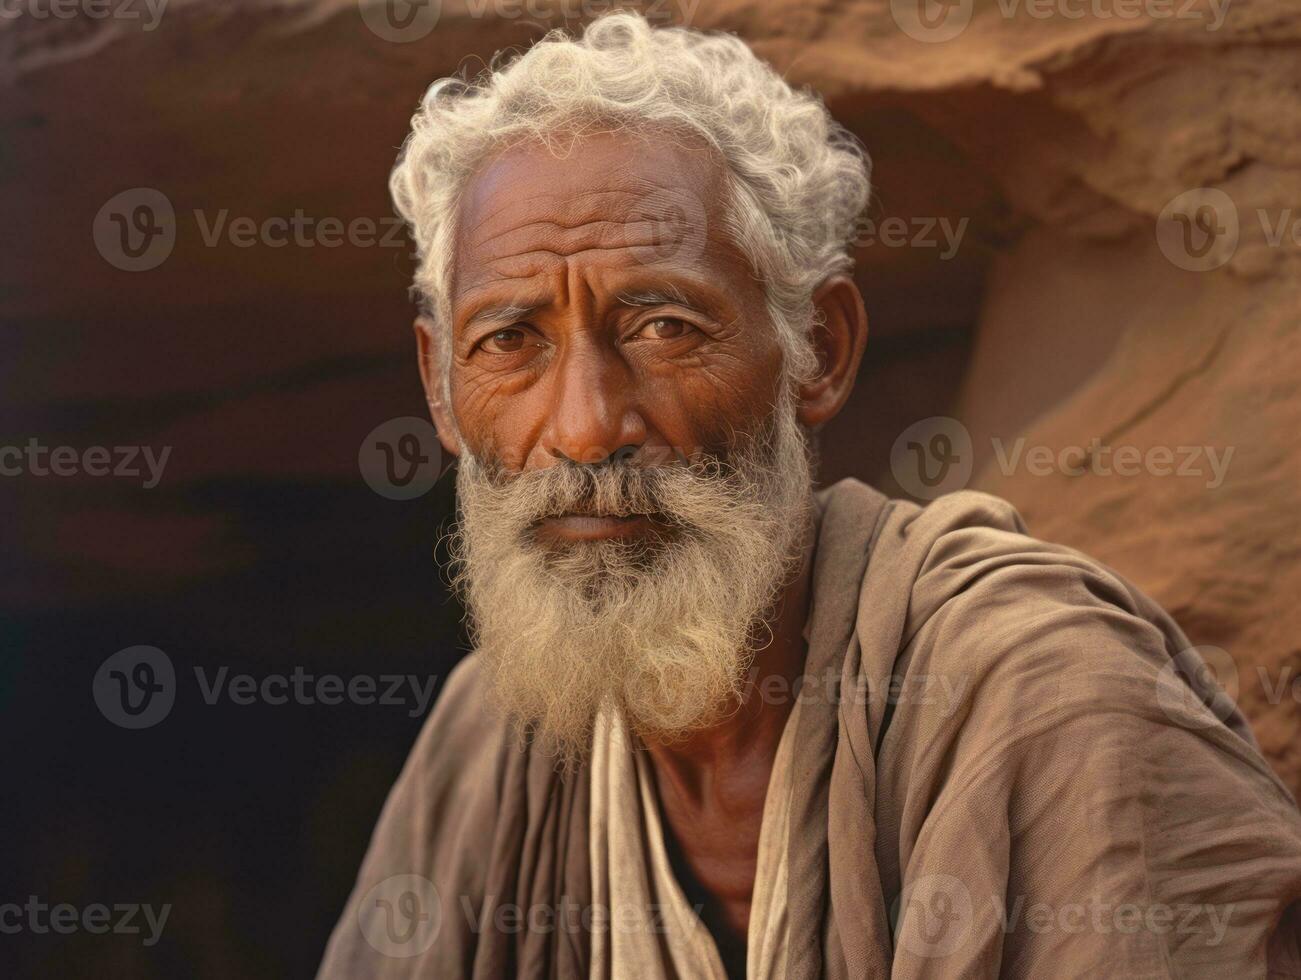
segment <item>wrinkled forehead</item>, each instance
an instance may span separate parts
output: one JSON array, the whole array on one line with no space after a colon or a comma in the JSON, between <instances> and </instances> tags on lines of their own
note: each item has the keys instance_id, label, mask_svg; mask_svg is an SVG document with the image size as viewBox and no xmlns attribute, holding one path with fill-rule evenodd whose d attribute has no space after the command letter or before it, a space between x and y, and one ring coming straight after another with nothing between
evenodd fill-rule
<instances>
[{"instance_id":1,"label":"wrinkled forehead","mask_svg":"<svg viewBox=\"0 0 1301 980\"><path fill-rule=\"evenodd\" d=\"M460 204L454 264L454 295L509 278L540 274L548 265L580 259L586 265L620 268L652 267L719 274L734 273L741 256L723 235L722 206L727 189L726 172L719 156L706 146L679 139L616 133L583 137L560 154L532 141L512 147L491 158L466 185Z\"/></svg>"}]
</instances>

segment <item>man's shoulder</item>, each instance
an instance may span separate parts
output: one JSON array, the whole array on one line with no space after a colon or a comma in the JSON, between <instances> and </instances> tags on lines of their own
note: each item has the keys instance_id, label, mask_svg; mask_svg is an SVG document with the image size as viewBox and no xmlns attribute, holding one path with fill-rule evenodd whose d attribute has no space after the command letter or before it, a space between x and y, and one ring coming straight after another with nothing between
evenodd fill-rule
<instances>
[{"instance_id":1,"label":"man's shoulder","mask_svg":"<svg viewBox=\"0 0 1301 980\"><path fill-rule=\"evenodd\" d=\"M872 542L871 565L888 570L895 583L911 583L913 615L922 615L940 603L989 591L972 587L994 582L1002 599L1026 598L1087 599L1090 605L1100 598L1149 617L1160 610L1116 570L1070 546L1034 537L1013 503L986 492L967 490L949 493L922 504L902 499L890 499L858 480L845 479L818 494L823 519L838 515L840 521L871 518L876 526ZM1061 587L1067 582L1088 582L1084 593Z\"/></svg>"},{"instance_id":2,"label":"man's shoulder","mask_svg":"<svg viewBox=\"0 0 1301 980\"><path fill-rule=\"evenodd\" d=\"M867 565L857 596L857 626L860 640L875 653L882 670L898 658L895 669L963 675L976 690L975 679L987 675L1018 689L1030 681L1057 689L1071 677L1096 678L1104 664L1114 669L1112 676L1154 673L1188 642L1160 607L1118 573L1073 548L1032 537L1013 504L990 494L960 490L923 505L902 500L879 501ZM821 496L824 520L837 517L843 528L857 511L866 515L871 489L854 481L842 481Z\"/></svg>"},{"instance_id":3,"label":"man's shoulder","mask_svg":"<svg viewBox=\"0 0 1301 980\"><path fill-rule=\"evenodd\" d=\"M1248 726L1231 702L1227 702L1195 646L1162 607L1116 570L1072 547L1032 537L1013 504L985 493L963 491L943 496L925 506L895 500L880 532L860 597L860 623L872 620L873 596L903 587L901 618L891 645L897 668L910 675L944 679L962 694L962 704L950 705L960 717L975 717L986 707L1001 720L988 722L991 730L1030 730L1033 717L1085 712L1127 713L1181 726L1199 726L1208 719L1246 744L1254 744Z\"/></svg>"},{"instance_id":4,"label":"man's shoulder","mask_svg":"<svg viewBox=\"0 0 1301 980\"><path fill-rule=\"evenodd\" d=\"M438 743L451 747L460 747L462 743L482 744L497 741L496 736L505 733L506 723L499 713L489 709L486 694L487 681L481 657L477 652L471 652L458 661L447 676L417 742L417 750L424 743Z\"/></svg>"},{"instance_id":5,"label":"man's shoulder","mask_svg":"<svg viewBox=\"0 0 1301 980\"><path fill-rule=\"evenodd\" d=\"M507 721L489 706L485 691L486 677L479 654L471 653L458 662L446 679L431 712L423 725L404 767L403 778L423 785L428 793L456 793L459 788L474 783L498 768L510 738Z\"/></svg>"},{"instance_id":6,"label":"man's shoulder","mask_svg":"<svg viewBox=\"0 0 1301 980\"><path fill-rule=\"evenodd\" d=\"M924 503L889 497L877 489L855 478L845 478L820 490L816 495L820 518L860 524L868 521L881 526L881 533L890 535L893 546L904 542L915 549L952 532L975 528L1024 536L1028 535L1026 525L1012 503L989 493L967 490L948 493Z\"/></svg>"}]
</instances>

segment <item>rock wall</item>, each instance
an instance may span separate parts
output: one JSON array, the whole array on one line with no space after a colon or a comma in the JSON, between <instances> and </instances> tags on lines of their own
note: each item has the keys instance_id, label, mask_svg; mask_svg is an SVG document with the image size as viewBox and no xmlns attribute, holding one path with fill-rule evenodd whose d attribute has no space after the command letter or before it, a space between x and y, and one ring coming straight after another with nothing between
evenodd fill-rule
<instances>
[{"instance_id":1,"label":"rock wall","mask_svg":"<svg viewBox=\"0 0 1301 980\"><path fill-rule=\"evenodd\" d=\"M1239 698L1271 761L1294 790L1301 790L1301 609L1298 605L1301 245L1301 12L1288 0L988 0L924 6L878 0L671 3L652 7L698 27L737 30L793 80L817 87L874 154L876 191L857 272L874 324L861 386L848 412L823 435L824 477L857 474L895 491L910 488L888 461L901 431L930 416L954 420L972 447L966 484L1010 497L1037 534L1075 545L1126 573L1175 613L1194 642L1227 650L1232 666L1221 678ZM385 177L421 89L429 80L531 39L593 5L444 2L428 31L406 44L375 29L375 5L337 2L173 3L153 27L122 17L0 21L0 211L9 259L0 266L0 310L10 348L0 378L14 430L79 442L137 441L178 447L165 486L152 497L77 480L12 488L26 515L17 549L0 563L8 603L27 610L128 602L248 569L262 557L259 529L226 493L232 483L328 487L356 479L356 446L377 422L421 407L408 356L407 249L394 243L291 248L245 247L211 231L219 216L387 219ZM92 228L106 202L137 187L161 191L175 211L175 248L151 272L125 273L96 249ZM1142 458L1134 476L1106 464L1125 446ZM1052 464L1011 456L1020 439L1023 452L1046 446ZM294 547L330 548L306 531Z\"/></svg>"},{"instance_id":2,"label":"rock wall","mask_svg":"<svg viewBox=\"0 0 1301 980\"><path fill-rule=\"evenodd\" d=\"M948 41L921 41L901 30L894 14L911 4L839 4L810 21L801 4L725 11L710 6L709 23L739 29L778 65L823 91L876 155L880 214L971 221L958 256L945 263L938 248L862 249L860 277L877 336L853 412L825 436L826 476L850 472L905 491L919 489L890 450L904 428L934 415L933 431L960 429L973 454L969 485L1013 500L1037 535L1075 546L1122 571L1170 609L1250 719L1266 754L1296 793L1301 787L1301 616L1297 603L1301 541L1301 400L1301 11L1282 2L1216 4L957 4L971 21Z\"/></svg>"}]
</instances>

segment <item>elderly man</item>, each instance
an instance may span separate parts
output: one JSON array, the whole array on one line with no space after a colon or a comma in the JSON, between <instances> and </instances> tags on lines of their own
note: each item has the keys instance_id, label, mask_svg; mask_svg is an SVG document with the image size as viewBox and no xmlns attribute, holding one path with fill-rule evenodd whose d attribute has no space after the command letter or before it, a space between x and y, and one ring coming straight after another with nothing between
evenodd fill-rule
<instances>
[{"instance_id":1,"label":"elderly man","mask_svg":"<svg viewBox=\"0 0 1301 980\"><path fill-rule=\"evenodd\" d=\"M556 34L472 84L446 78L430 88L391 183L419 247L419 365L442 443L459 461L458 577L478 649L452 674L389 799L319 975L326 978L395 977L719 978L1300 976L1301 824L1292 798L1261 758L1246 726L1173 622L1119 576L1072 551L1031 539L1010 506L982 494L956 493L920 510L850 480L814 495L809 435L843 408L854 382L868 331L846 244L869 190L866 156L813 95L794 91L735 38L652 27L635 15L597 19L577 41Z\"/></svg>"}]
</instances>

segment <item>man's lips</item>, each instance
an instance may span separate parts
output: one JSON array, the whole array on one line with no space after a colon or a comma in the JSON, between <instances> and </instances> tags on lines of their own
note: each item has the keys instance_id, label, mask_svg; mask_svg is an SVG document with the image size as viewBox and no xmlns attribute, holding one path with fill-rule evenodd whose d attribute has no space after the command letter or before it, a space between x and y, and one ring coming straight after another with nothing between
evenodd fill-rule
<instances>
[{"instance_id":1,"label":"man's lips","mask_svg":"<svg viewBox=\"0 0 1301 980\"><path fill-rule=\"evenodd\" d=\"M544 518L537 524L537 534L544 539L574 541L641 537L653 531L652 521L650 515L638 514L626 516L612 516L581 514L563 514Z\"/></svg>"}]
</instances>

